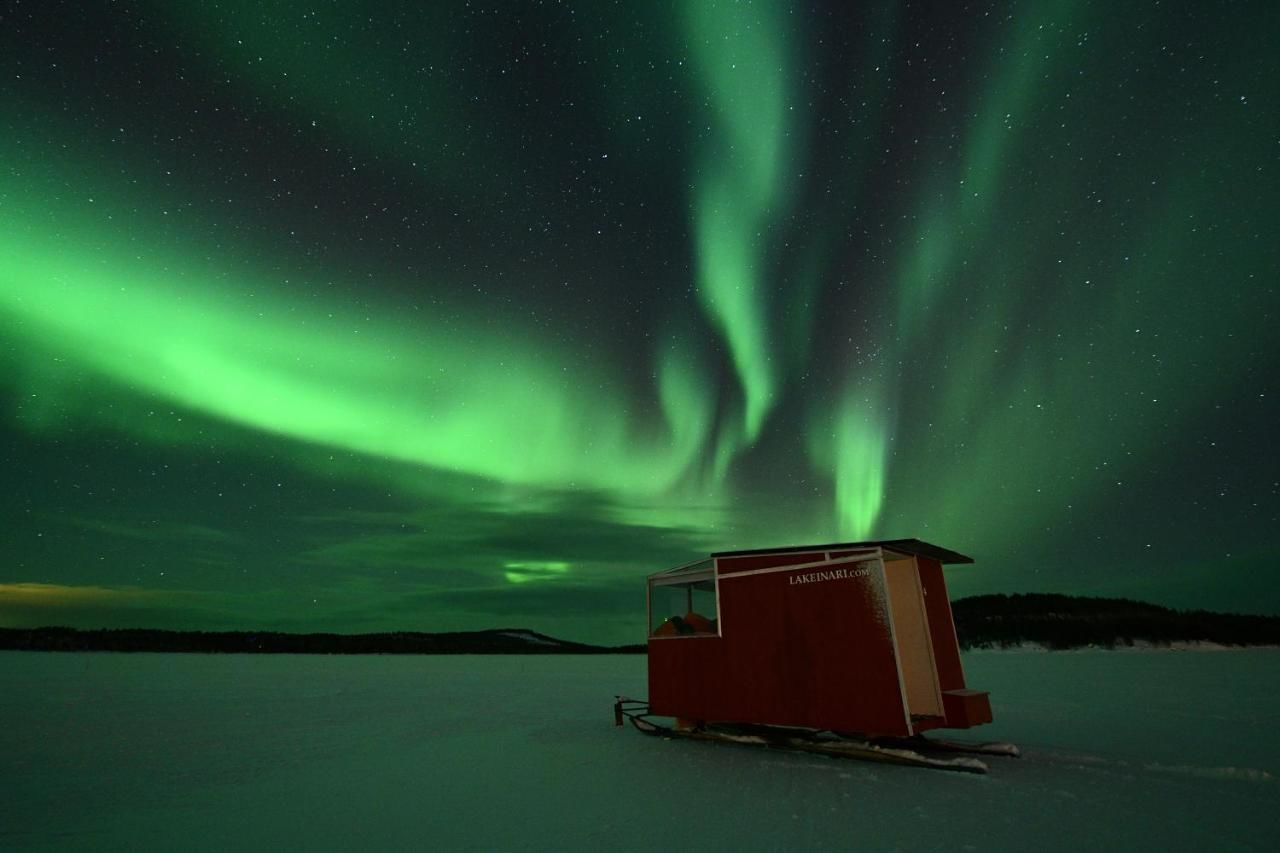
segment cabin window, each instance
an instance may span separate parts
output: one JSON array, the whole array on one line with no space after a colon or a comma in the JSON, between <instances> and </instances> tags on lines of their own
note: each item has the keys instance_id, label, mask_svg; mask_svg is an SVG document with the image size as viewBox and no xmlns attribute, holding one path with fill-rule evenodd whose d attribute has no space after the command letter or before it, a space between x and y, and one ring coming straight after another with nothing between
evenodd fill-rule
<instances>
[{"instance_id":1,"label":"cabin window","mask_svg":"<svg viewBox=\"0 0 1280 853\"><path fill-rule=\"evenodd\" d=\"M650 637L715 636L719 634L717 591L713 571L696 565L693 571L657 577L651 580L649 592Z\"/></svg>"}]
</instances>

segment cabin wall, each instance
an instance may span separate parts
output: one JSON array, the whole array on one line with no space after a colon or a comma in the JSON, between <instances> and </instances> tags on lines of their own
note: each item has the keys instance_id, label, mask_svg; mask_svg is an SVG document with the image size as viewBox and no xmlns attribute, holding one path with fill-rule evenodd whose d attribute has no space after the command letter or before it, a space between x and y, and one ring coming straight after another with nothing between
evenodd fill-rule
<instances>
[{"instance_id":1,"label":"cabin wall","mask_svg":"<svg viewBox=\"0 0 1280 853\"><path fill-rule=\"evenodd\" d=\"M890 625L888 600L883 567L877 560L735 576L735 572L766 569L770 560L787 565L823 560L824 553L757 555L718 561L721 637L654 639L649 640L650 707L655 714L711 721L732 721L801 726L888 735L910 734ZM814 572L847 569L850 576L815 581Z\"/></svg>"},{"instance_id":2,"label":"cabin wall","mask_svg":"<svg viewBox=\"0 0 1280 853\"><path fill-rule=\"evenodd\" d=\"M959 648L942 566L938 560L917 555L916 560L919 570L940 688L943 691L965 689L965 682Z\"/></svg>"},{"instance_id":3,"label":"cabin wall","mask_svg":"<svg viewBox=\"0 0 1280 853\"><path fill-rule=\"evenodd\" d=\"M717 570L720 575L775 567L813 563L827 559L826 551L807 551L776 554L754 555L716 559Z\"/></svg>"}]
</instances>

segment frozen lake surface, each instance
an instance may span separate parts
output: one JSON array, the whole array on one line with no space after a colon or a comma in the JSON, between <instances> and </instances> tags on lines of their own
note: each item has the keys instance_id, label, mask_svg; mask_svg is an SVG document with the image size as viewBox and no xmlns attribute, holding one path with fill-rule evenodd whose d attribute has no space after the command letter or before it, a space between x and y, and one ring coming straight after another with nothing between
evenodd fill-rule
<instances>
[{"instance_id":1,"label":"frozen lake surface","mask_svg":"<svg viewBox=\"0 0 1280 853\"><path fill-rule=\"evenodd\" d=\"M612 726L612 694L645 695L645 657L240 656L0 653L0 850L436 849L441 850L1057 850L1104 849L1189 850L1280 850L1280 749L1276 709L1280 701L1280 649L1242 651L976 652L964 657L969 685L991 691L996 723L959 735L1013 741L1024 747L1023 759L989 759L993 772L984 777L653 738Z\"/></svg>"}]
</instances>

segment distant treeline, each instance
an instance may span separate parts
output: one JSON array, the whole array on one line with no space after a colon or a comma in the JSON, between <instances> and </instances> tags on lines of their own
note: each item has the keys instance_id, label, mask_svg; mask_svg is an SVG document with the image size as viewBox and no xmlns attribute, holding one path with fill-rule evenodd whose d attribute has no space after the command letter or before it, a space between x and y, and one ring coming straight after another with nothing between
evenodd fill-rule
<instances>
[{"instance_id":1,"label":"distant treeline","mask_svg":"<svg viewBox=\"0 0 1280 853\"><path fill-rule=\"evenodd\" d=\"M525 629L500 629L470 632L434 633L402 632L346 635L326 633L299 634L275 632L213 632L124 629L81 630L63 627L45 627L30 629L0 629L0 650L231 653L338 654L599 654L644 651L644 646L613 648L563 641Z\"/></svg>"},{"instance_id":2,"label":"distant treeline","mask_svg":"<svg viewBox=\"0 0 1280 853\"><path fill-rule=\"evenodd\" d=\"M997 594L964 598L951 603L957 632L961 647L1004 647L1033 642L1054 649L1094 646L1110 648L1130 646L1139 641L1163 646L1177 642L1203 642L1227 645L1280 645L1280 618L1201 611L1179 611L1139 601L1046 594Z\"/></svg>"},{"instance_id":3,"label":"distant treeline","mask_svg":"<svg viewBox=\"0 0 1280 853\"><path fill-rule=\"evenodd\" d=\"M1280 618L1199 611L1178 611L1138 601L1045 594L971 596L951 603L958 637L962 648L1005 647L1034 642L1056 650L1087 646L1114 648L1141 642L1162 645L1179 642L1205 642L1226 645L1280 645ZM234 653L351 654L588 654L645 653L645 644L607 647L564 641L524 629L499 629L469 632L435 633L405 632L345 635L326 633L298 634L274 632L212 632L123 629L80 630L61 626L30 629L0 629L0 650Z\"/></svg>"}]
</instances>

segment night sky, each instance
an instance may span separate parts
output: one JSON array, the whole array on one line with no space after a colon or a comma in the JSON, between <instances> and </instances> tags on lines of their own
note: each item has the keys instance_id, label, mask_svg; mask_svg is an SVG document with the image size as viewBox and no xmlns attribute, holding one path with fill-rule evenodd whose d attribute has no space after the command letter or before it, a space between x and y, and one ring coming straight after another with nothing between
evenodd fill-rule
<instances>
[{"instance_id":1,"label":"night sky","mask_svg":"<svg viewBox=\"0 0 1280 853\"><path fill-rule=\"evenodd\" d=\"M0 625L319 631L448 630L520 625L587 642L635 642L644 636L644 575L719 549L915 536L975 557L947 574L952 594L1032 591L1124 596L1179 606L1280 614L1280 343L1280 4L1043 1L1026 3L526 2L337 3L333 2L105 3L7 0L0 16Z\"/></svg>"}]
</instances>

